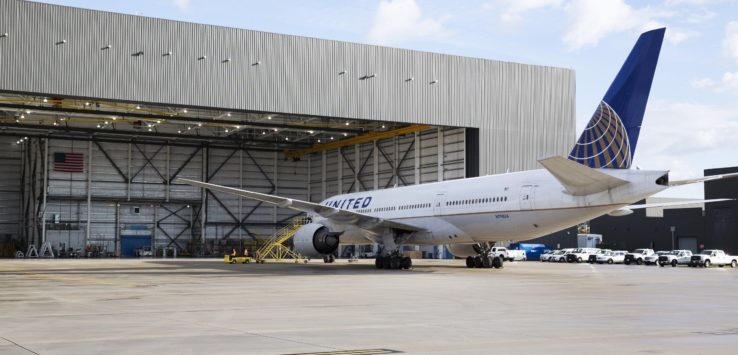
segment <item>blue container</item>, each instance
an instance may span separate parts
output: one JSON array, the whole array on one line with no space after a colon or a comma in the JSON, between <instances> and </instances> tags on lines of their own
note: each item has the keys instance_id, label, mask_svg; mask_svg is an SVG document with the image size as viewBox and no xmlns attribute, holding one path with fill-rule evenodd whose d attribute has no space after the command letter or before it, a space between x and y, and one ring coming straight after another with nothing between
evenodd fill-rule
<instances>
[{"instance_id":1,"label":"blue container","mask_svg":"<svg viewBox=\"0 0 738 355\"><path fill-rule=\"evenodd\" d=\"M514 243L510 245L509 249L518 250L523 250L526 252L526 256L527 260L540 260L540 256L547 250L553 250L553 249L544 244L517 243Z\"/></svg>"}]
</instances>

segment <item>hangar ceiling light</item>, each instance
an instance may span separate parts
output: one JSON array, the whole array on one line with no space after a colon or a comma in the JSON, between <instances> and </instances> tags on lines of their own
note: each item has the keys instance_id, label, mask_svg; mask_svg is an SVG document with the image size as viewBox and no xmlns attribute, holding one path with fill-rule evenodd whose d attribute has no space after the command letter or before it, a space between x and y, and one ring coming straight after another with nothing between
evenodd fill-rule
<instances>
[{"instance_id":1,"label":"hangar ceiling light","mask_svg":"<svg viewBox=\"0 0 738 355\"><path fill-rule=\"evenodd\" d=\"M8 33L6 32L5 34L4 32L1 36L0 34L0 38L3 38L8 37Z\"/></svg>"}]
</instances>

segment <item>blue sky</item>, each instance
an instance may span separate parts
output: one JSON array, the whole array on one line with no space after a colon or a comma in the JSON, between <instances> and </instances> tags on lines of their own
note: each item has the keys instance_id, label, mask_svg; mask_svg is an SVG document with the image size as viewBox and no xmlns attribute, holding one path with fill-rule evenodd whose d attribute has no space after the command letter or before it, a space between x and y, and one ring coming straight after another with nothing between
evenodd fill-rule
<instances>
[{"instance_id":1,"label":"blue sky","mask_svg":"<svg viewBox=\"0 0 738 355\"><path fill-rule=\"evenodd\" d=\"M671 0L649 1L601 0L488 0L484 1L386 0L239 1L233 0L131 0L125 1L55 0L46 2L78 7L320 38L366 43L492 59L571 68L577 72L577 130L584 127L639 34L648 29L667 26L667 32L633 164L643 169L670 169L674 179L701 176L703 169L738 165L738 2L722 0ZM671 189L659 195L679 197L702 197L702 184Z\"/></svg>"}]
</instances>

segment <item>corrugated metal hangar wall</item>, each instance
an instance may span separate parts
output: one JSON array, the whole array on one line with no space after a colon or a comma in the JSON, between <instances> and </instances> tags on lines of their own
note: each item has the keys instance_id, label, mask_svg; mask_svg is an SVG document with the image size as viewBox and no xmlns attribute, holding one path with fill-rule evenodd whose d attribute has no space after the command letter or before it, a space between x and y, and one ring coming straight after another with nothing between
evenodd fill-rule
<instances>
[{"instance_id":1,"label":"corrugated metal hangar wall","mask_svg":"<svg viewBox=\"0 0 738 355\"><path fill-rule=\"evenodd\" d=\"M22 181L23 190L3 202L19 201L17 211L0 213L2 228L16 234L12 220L18 220L19 233L34 241L40 240L38 226L33 223L42 213L44 171L48 170L48 182L45 231L47 239L74 248L91 241L119 250L120 235L140 233L139 226L148 228L158 244L186 248L189 241L202 237L223 240L266 234L293 215L292 211L263 206L249 200L204 193L192 187L173 184L174 177L185 177L315 201L339 193L466 177L469 166L480 175L537 168L536 158L567 153L575 138L575 83L573 70L479 59L156 19L13 0L0 2L0 33L9 33L0 39L0 92L53 97L101 99L120 102L355 119L434 125L440 128L314 154L297 161L285 160L280 152L256 149L189 147L172 144L115 143L95 140L32 139L20 145L11 145L15 138L6 140L12 151L2 165L19 163L22 168L4 170L0 182ZM71 174L53 171L53 152L79 152L88 157L84 173ZM468 131L478 132L470 146Z\"/></svg>"},{"instance_id":2,"label":"corrugated metal hangar wall","mask_svg":"<svg viewBox=\"0 0 738 355\"><path fill-rule=\"evenodd\" d=\"M575 78L572 70L309 38L87 10L22 1L2 1L0 5L0 31L9 33L0 44L0 90L52 94L70 97L91 97L132 102L144 102L243 110L479 128L479 164L481 175L537 168L536 159L546 155L567 153L575 139ZM110 43L111 49L100 50Z\"/></svg>"}]
</instances>

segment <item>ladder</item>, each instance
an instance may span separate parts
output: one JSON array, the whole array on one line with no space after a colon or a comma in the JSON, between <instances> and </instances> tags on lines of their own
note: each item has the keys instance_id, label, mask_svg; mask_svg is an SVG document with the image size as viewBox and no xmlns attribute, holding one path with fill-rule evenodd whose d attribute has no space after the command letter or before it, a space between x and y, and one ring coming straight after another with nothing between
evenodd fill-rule
<instances>
[{"instance_id":1,"label":"ladder","mask_svg":"<svg viewBox=\"0 0 738 355\"><path fill-rule=\"evenodd\" d=\"M310 218L306 217L296 217L291 220L289 224L281 229L270 238L263 246L258 249L254 255L257 263L263 263L268 259L270 260L281 261L285 259L293 259L296 263L302 261L307 262L306 258L290 249L283 244L295 235L295 234L300 227L311 222Z\"/></svg>"}]
</instances>

